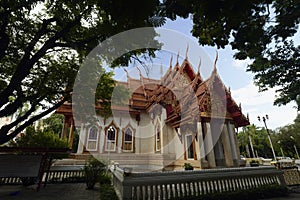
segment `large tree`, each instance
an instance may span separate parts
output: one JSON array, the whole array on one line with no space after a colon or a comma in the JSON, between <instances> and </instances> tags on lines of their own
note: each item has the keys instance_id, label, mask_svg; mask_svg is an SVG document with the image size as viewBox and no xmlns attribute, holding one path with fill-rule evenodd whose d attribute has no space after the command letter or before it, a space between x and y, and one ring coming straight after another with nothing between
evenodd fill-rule
<instances>
[{"instance_id":1,"label":"large tree","mask_svg":"<svg viewBox=\"0 0 300 200\"><path fill-rule=\"evenodd\" d=\"M292 158L299 158L297 157L296 148L299 154L300 146L300 131L299 133L300 127L300 114L298 114L298 115L294 121L294 123L278 128L275 130L274 139L274 147L277 152L277 155L282 155L283 151L284 155L284 156L288 156ZM281 150L281 148L282 149L282 153Z\"/></svg>"},{"instance_id":2,"label":"large tree","mask_svg":"<svg viewBox=\"0 0 300 200\"><path fill-rule=\"evenodd\" d=\"M189 0L165 0L164 10L166 15L172 19L176 19L176 14L185 18L192 14L194 24L192 34L199 39L199 43L203 45L214 45L223 48L227 45L231 45L232 49L236 50L234 57L238 59L244 59L248 58L253 59L253 63L248 66L247 70L255 74L255 83L259 86L260 90L265 90L276 87L278 94L274 103L278 105L284 105L292 101L296 102L298 106L299 111L300 107L300 48L299 44L294 44L292 36L294 36L297 31L300 20L300 0L233 0L229 1L221 0L205 0L201 1Z\"/></svg>"},{"instance_id":3,"label":"large tree","mask_svg":"<svg viewBox=\"0 0 300 200\"><path fill-rule=\"evenodd\" d=\"M235 0L231 1L217 0L205 0L201 1L193 0L149 0L145 1L133 0L126 1L122 0L105 1L93 0L74 1L64 0L1 0L0 6L0 117L12 115L22 108L26 102L30 105L28 111L9 124L0 128L0 144L7 141L34 121L53 111L69 98L72 90L74 79L79 65L88 53L100 42L119 32L138 27L162 25L165 17L175 20L177 16L187 18L192 14L194 26L192 32L195 37L199 38L199 43L203 45L215 45L222 48L229 44L236 50L235 58L241 59L250 58L254 60L253 64L248 66L248 70L254 72L257 85L263 90L271 87L280 86L278 90L279 94L275 102L277 105L285 104L291 101L296 101L299 109L300 101L299 90L299 47L294 44L291 37L296 33L300 18L300 5L299 0ZM133 54L144 52L143 50L121 57L115 64L126 64ZM43 112L33 115L37 107ZM17 126L11 134L7 133ZM148 51L152 56L154 51Z\"/></svg>"},{"instance_id":4,"label":"large tree","mask_svg":"<svg viewBox=\"0 0 300 200\"><path fill-rule=\"evenodd\" d=\"M134 0L128 1L118 0L110 1L88 0L73 1L63 0L1 0L0 6L0 117L15 115L14 119L10 124L0 127L0 144L5 143L38 119L52 112L70 98L74 80L80 64L87 54L102 41L122 31L138 27L161 25L161 17L154 17L158 10L159 0L143 1ZM124 56L118 59L115 64L126 64L132 55L137 55L143 52L151 53L151 50L140 50ZM22 110L25 104L29 105L26 111ZM151 42L154 38L148 38ZM18 115L15 113L23 113Z\"/></svg>"},{"instance_id":5,"label":"large tree","mask_svg":"<svg viewBox=\"0 0 300 200\"><path fill-rule=\"evenodd\" d=\"M254 157L259 156L257 157L273 158L273 157L268 138L266 129L257 127L254 125L248 125L250 126L243 127L242 131L239 132L238 137L240 148L241 154L245 156L247 155L251 157Z\"/></svg>"}]
</instances>

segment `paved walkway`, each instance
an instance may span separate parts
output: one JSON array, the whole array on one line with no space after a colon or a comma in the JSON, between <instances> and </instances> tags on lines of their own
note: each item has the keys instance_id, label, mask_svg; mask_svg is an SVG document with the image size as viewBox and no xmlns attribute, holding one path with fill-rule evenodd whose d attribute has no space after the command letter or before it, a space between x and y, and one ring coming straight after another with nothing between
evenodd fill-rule
<instances>
[{"instance_id":1,"label":"paved walkway","mask_svg":"<svg viewBox=\"0 0 300 200\"><path fill-rule=\"evenodd\" d=\"M43 185L38 193L35 189L37 186L31 187L33 186L26 187L19 185L8 185L0 186L0 200L53 200L51 199L58 200L100 200L99 187L96 185L94 190L86 190L85 183L75 183L73 184L49 184L43 189Z\"/></svg>"}]
</instances>

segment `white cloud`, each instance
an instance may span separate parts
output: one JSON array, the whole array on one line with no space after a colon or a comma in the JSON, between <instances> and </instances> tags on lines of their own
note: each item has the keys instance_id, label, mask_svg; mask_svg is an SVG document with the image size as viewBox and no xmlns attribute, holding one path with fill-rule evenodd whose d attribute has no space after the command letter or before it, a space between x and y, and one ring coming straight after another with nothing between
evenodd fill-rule
<instances>
[{"instance_id":1,"label":"white cloud","mask_svg":"<svg viewBox=\"0 0 300 200\"><path fill-rule=\"evenodd\" d=\"M244 60L238 60L234 59L232 62L232 65L237 68L243 70L245 70L249 64L252 64L253 60L251 60L248 58Z\"/></svg>"},{"instance_id":2,"label":"white cloud","mask_svg":"<svg viewBox=\"0 0 300 200\"><path fill-rule=\"evenodd\" d=\"M263 123L258 121L257 116L263 116L268 114L269 118L267 122L268 128L274 129L279 127L284 126L293 122L297 115L297 110L294 108L295 104L291 103L285 106L272 106L275 98L275 89L270 89L264 92L258 92L258 89L252 82L244 87L236 90L232 90L231 94L237 103L242 102L242 110L244 114L249 113L250 123L259 126L263 126Z\"/></svg>"}]
</instances>

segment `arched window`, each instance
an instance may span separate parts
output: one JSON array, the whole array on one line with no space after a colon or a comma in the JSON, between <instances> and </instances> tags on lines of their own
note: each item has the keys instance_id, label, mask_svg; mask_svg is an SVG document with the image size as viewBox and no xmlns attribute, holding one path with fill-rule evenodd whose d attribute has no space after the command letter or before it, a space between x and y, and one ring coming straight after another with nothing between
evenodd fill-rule
<instances>
[{"instance_id":1,"label":"arched window","mask_svg":"<svg viewBox=\"0 0 300 200\"><path fill-rule=\"evenodd\" d=\"M133 151L133 145L134 139L133 141L134 136L134 132L132 128L131 127L127 127L127 129L126 127L124 132L123 130L123 150L126 151Z\"/></svg>"},{"instance_id":2,"label":"arched window","mask_svg":"<svg viewBox=\"0 0 300 200\"><path fill-rule=\"evenodd\" d=\"M161 132L160 127L161 126L157 125L155 131L155 151L160 151L161 149Z\"/></svg>"},{"instance_id":3,"label":"arched window","mask_svg":"<svg viewBox=\"0 0 300 200\"><path fill-rule=\"evenodd\" d=\"M87 140L87 147L86 145L87 150L93 151L97 150L98 144L97 139L98 141L98 128L95 126L93 126L89 128Z\"/></svg>"},{"instance_id":4,"label":"arched window","mask_svg":"<svg viewBox=\"0 0 300 200\"><path fill-rule=\"evenodd\" d=\"M105 150L108 151L114 151L116 150L117 138L117 130L115 126L113 125L111 125L107 128L106 133L106 145Z\"/></svg>"}]
</instances>

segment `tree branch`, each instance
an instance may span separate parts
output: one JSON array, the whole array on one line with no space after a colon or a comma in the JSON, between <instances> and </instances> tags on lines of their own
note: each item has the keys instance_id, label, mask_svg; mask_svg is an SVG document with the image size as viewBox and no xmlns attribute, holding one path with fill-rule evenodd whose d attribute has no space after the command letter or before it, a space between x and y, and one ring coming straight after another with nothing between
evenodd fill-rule
<instances>
[{"instance_id":1,"label":"tree branch","mask_svg":"<svg viewBox=\"0 0 300 200\"><path fill-rule=\"evenodd\" d=\"M65 102L65 99L63 99L47 110L37 115L36 115L25 122L10 133L9 134L9 130L13 127L10 127L8 130L7 125L2 127L0 130L0 144L3 144L7 142L11 139L15 137L22 131L27 127L33 123L35 121L47 115L58 108L59 107ZM16 122L17 120L15 121L17 124L24 120L18 120L18 122Z\"/></svg>"},{"instance_id":2,"label":"tree branch","mask_svg":"<svg viewBox=\"0 0 300 200\"><path fill-rule=\"evenodd\" d=\"M30 70L36 62L46 54L48 49L55 47L55 41L62 37L70 31L70 29L77 25L80 21L81 20L81 16L77 16L73 22L69 23L60 31L56 33L53 37L49 38L41 48L33 55L31 59L24 57L22 59L18 65L16 70L9 84L0 94L0 107L7 103L8 99L8 97L12 94L15 89L16 85L20 85L22 81L25 77L29 75L30 71Z\"/></svg>"}]
</instances>

